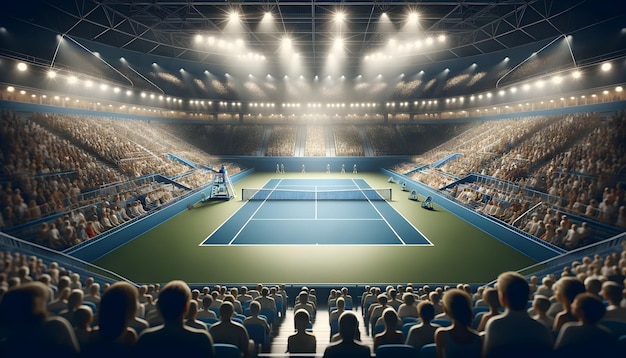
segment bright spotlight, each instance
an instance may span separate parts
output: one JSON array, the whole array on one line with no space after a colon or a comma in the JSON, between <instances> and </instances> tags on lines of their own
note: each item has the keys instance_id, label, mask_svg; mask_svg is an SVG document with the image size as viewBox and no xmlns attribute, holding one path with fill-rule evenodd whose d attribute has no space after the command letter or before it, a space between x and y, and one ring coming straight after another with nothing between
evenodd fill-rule
<instances>
[{"instance_id":1,"label":"bright spotlight","mask_svg":"<svg viewBox=\"0 0 626 358\"><path fill-rule=\"evenodd\" d=\"M426 44L428 45L432 45L434 42L433 38L432 37L428 37L426 40Z\"/></svg>"},{"instance_id":2,"label":"bright spotlight","mask_svg":"<svg viewBox=\"0 0 626 358\"><path fill-rule=\"evenodd\" d=\"M581 77L581 72L577 70L573 72L572 75L573 78L577 79Z\"/></svg>"},{"instance_id":3,"label":"bright spotlight","mask_svg":"<svg viewBox=\"0 0 626 358\"><path fill-rule=\"evenodd\" d=\"M345 13L344 13L341 11L337 12L336 12L334 16L335 20L335 21L339 22L343 22L345 19Z\"/></svg>"},{"instance_id":4,"label":"bright spotlight","mask_svg":"<svg viewBox=\"0 0 626 358\"><path fill-rule=\"evenodd\" d=\"M27 66L26 63L22 62L19 62L17 65L17 69L22 72L26 71L27 70Z\"/></svg>"},{"instance_id":5,"label":"bright spotlight","mask_svg":"<svg viewBox=\"0 0 626 358\"><path fill-rule=\"evenodd\" d=\"M12 86L8 86L7 89L8 92L14 92L15 90L16 89Z\"/></svg>"},{"instance_id":6,"label":"bright spotlight","mask_svg":"<svg viewBox=\"0 0 626 358\"><path fill-rule=\"evenodd\" d=\"M202 35L198 34L196 35L195 36L195 41L196 43L200 43L204 40L203 39Z\"/></svg>"},{"instance_id":7,"label":"bright spotlight","mask_svg":"<svg viewBox=\"0 0 626 358\"><path fill-rule=\"evenodd\" d=\"M621 86L617 86L615 89L616 92L621 92L623 91L623 87Z\"/></svg>"},{"instance_id":8,"label":"bright spotlight","mask_svg":"<svg viewBox=\"0 0 626 358\"><path fill-rule=\"evenodd\" d=\"M77 77L73 76L71 76L68 79L68 81L70 84L74 84L78 81Z\"/></svg>"},{"instance_id":9,"label":"bright spotlight","mask_svg":"<svg viewBox=\"0 0 626 358\"><path fill-rule=\"evenodd\" d=\"M54 79L55 78L56 78L57 73L55 71L51 70L49 70L47 74L48 78Z\"/></svg>"},{"instance_id":10,"label":"bright spotlight","mask_svg":"<svg viewBox=\"0 0 626 358\"><path fill-rule=\"evenodd\" d=\"M238 21L240 19L240 15L239 12L235 11L231 11L228 16L230 21Z\"/></svg>"},{"instance_id":11,"label":"bright spotlight","mask_svg":"<svg viewBox=\"0 0 626 358\"><path fill-rule=\"evenodd\" d=\"M283 37L282 40L282 45L286 47L290 47L292 44L292 40L288 37Z\"/></svg>"},{"instance_id":12,"label":"bright spotlight","mask_svg":"<svg viewBox=\"0 0 626 358\"><path fill-rule=\"evenodd\" d=\"M605 72L609 71L612 67L611 63L607 62L601 65L601 70Z\"/></svg>"},{"instance_id":13,"label":"bright spotlight","mask_svg":"<svg viewBox=\"0 0 626 358\"><path fill-rule=\"evenodd\" d=\"M85 83L85 87L90 88L93 86L93 82L90 80L86 80Z\"/></svg>"},{"instance_id":14,"label":"bright spotlight","mask_svg":"<svg viewBox=\"0 0 626 358\"><path fill-rule=\"evenodd\" d=\"M443 35L439 35L438 38L438 40L440 43L445 42L446 38L446 36L442 34Z\"/></svg>"},{"instance_id":15,"label":"bright spotlight","mask_svg":"<svg viewBox=\"0 0 626 358\"><path fill-rule=\"evenodd\" d=\"M273 19L273 15L272 13L268 11L269 12L265 12L263 20L271 20Z\"/></svg>"},{"instance_id":16,"label":"bright spotlight","mask_svg":"<svg viewBox=\"0 0 626 358\"><path fill-rule=\"evenodd\" d=\"M556 75L552 78L552 82L555 84L560 84L562 82L562 78L560 76Z\"/></svg>"},{"instance_id":17,"label":"bright spotlight","mask_svg":"<svg viewBox=\"0 0 626 358\"><path fill-rule=\"evenodd\" d=\"M418 20L418 16L417 12L410 12L408 16L409 21L416 21Z\"/></svg>"}]
</instances>

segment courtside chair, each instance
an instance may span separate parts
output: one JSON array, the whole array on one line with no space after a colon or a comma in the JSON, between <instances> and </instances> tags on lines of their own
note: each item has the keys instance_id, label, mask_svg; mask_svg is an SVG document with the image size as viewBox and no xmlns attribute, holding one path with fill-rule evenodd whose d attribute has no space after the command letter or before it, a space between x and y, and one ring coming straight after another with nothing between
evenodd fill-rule
<instances>
[{"instance_id":1,"label":"courtside chair","mask_svg":"<svg viewBox=\"0 0 626 358\"><path fill-rule=\"evenodd\" d=\"M420 351L419 352L419 358L437 358L436 345L435 343L430 343L432 344L427 344L421 347Z\"/></svg>"},{"instance_id":2,"label":"courtside chair","mask_svg":"<svg viewBox=\"0 0 626 358\"><path fill-rule=\"evenodd\" d=\"M216 353L216 358L241 358L241 354L239 348L236 346L231 344L217 343L213 345Z\"/></svg>"},{"instance_id":3,"label":"courtside chair","mask_svg":"<svg viewBox=\"0 0 626 358\"><path fill-rule=\"evenodd\" d=\"M385 345L381 345L375 350L376 358L417 358L418 352L414 347L410 345L400 344L389 344Z\"/></svg>"}]
</instances>

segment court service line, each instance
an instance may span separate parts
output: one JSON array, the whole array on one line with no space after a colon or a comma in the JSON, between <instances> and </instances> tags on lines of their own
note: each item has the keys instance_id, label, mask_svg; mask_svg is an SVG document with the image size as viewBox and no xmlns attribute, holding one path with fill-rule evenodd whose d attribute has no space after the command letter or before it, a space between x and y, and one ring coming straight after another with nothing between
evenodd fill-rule
<instances>
[{"instance_id":1,"label":"court service line","mask_svg":"<svg viewBox=\"0 0 626 358\"><path fill-rule=\"evenodd\" d=\"M260 218L256 219L251 219L251 221L384 221L384 218L374 218L370 219L366 218L356 218L352 219L346 218L320 218L322 219L316 218L312 219L308 218Z\"/></svg>"},{"instance_id":2,"label":"court service line","mask_svg":"<svg viewBox=\"0 0 626 358\"><path fill-rule=\"evenodd\" d=\"M261 208L265 203L273 192L280 184L280 183L283 179L281 178L278 183L274 186L267 197L263 200L259 206L252 214L241 228L229 242L228 245L230 246L236 239L244 229L250 222L256 214Z\"/></svg>"},{"instance_id":3,"label":"court service line","mask_svg":"<svg viewBox=\"0 0 626 358\"><path fill-rule=\"evenodd\" d=\"M362 189L356 182L353 178L352 180L353 182L356 187L363 193L367 200L374 209L387 225L390 229L396 236L402 244L404 246L406 246L406 244L400 236L382 214L365 194Z\"/></svg>"}]
</instances>

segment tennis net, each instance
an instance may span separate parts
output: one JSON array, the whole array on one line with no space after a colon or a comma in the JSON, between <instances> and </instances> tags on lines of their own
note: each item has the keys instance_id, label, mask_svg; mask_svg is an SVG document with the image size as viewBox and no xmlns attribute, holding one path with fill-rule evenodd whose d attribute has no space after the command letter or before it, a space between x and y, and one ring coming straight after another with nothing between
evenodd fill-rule
<instances>
[{"instance_id":1,"label":"tennis net","mask_svg":"<svg viewBox=\"0 0 626 358\"><path fill-rule=\"evenodd\" d=\"M392 188L374 188L352 189L343 189L335 190L327 189L305 190L275 189L264 188L260 189L248 188L242 188L242 200L246 201L255 200L265 200L269 201L278 200L348 200L391 201L392 197Z\"/></svg>"}]
</instances>

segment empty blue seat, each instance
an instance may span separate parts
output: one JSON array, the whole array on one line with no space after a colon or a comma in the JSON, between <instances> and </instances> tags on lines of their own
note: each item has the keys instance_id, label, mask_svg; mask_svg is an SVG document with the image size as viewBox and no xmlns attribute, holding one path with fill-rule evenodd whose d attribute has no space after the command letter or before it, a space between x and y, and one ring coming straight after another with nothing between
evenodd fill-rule
<instances>
[{"instance_id":1,"label":"empty blue seat","mask_svg":"<svg viewBox=\"0 0 626 358\"><path fill-rule=\"evenodd\" d=\"M378 346L375 352L377 358L416 358L418 351L414 347L410 345L400 344L389 344L385 345Z\"/></svg>"},{"instance_id":2,"label":"empty blue seat","mask_svg":"<svg viewBox=\"0 0 626 358\"><path fill-rule=\"evenodd\" d=\"M230 344L217 343L213 345L216 353L216 358L240 358L241 354L238 347L234 345Z\"/></svg>"},{"instance_id":3,"label":"empty blue seat","mask_svg":"<svg viewBox=\"0 0 626 358\"><path fill-rule=\"evenodd\" d=\"M247 324L243 326L245 327L248 333L250 339L254 341L256 346L260 345L264 346L269 344L269 338L264 325L260 324Z\"/></svg>"},{"instance_id":4,"label":"empty blue seat","mask_svg":"<svg viewBox=\"0 0 626 358\"><path fill-rule=\"evenodd\" d=\"M423 345L419 352L419 358L437 358L436 346L435 343L434 343Z\"/></svg>"}]
</instances>

